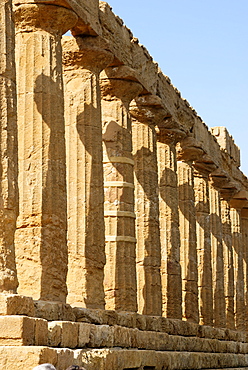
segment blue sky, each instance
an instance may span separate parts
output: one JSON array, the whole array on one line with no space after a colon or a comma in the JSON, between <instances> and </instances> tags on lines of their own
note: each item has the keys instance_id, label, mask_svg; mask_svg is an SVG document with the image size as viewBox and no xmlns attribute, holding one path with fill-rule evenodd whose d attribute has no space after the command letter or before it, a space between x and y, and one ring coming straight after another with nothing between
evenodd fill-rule
<instances>
[{"instance_id":1,"label":"blue sky","mask_svg":"<svg viewBox=\"0 0 248 370\"><path fill-rule=\"evenodd\" d=\"M228 130L241 150L241 169L248 176L248 119L247 115L248 101L248 49L247 45L248 27L248 0L108 0L114 12L121 17L133 33L148 50L165 74L171 78L172 82L181 92L183 97L188 100L209 127L218 126L226 126Z\"/></svg>"}]
</instances>

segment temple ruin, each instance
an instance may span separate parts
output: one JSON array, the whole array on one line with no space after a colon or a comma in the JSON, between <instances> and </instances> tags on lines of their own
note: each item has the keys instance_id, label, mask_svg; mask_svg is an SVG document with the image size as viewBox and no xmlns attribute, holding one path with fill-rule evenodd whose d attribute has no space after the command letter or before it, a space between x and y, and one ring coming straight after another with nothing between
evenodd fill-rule
<instances>
[{"instance_id":1,"label":"temple ruin","mask_svg":"<svg viewBox=\"0 0 248 370\"><path fill-rule=\"evenodd\" d=\"M162 72L149 54L106 2L94 0L14 0L1 0L0 5L0 193L0 368L10 370L26 370L45 362L51 363L59 370L64 370L71 364L84 366L86 370L138 370L231 369L248 368L248 179L240 170L240 151L225 127L208 128L190 105ZM70 29L72 36L63 36Z\"/></svg>"}]
</instances>

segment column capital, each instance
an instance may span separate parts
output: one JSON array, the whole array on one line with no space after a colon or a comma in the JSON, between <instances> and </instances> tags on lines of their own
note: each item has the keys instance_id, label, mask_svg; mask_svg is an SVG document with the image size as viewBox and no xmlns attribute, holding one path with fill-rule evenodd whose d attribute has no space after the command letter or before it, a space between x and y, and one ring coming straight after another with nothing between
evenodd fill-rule
<instances>
[{"instance_id":1,"label":"column capital","mask_svg":"<svg viewBox=\"0 0 248 370\"><path fill-rule=\"evenodd\" d=\"M136 73L132 68L123 65L121 66L113 67L109 67L102 71L100 75L100 83L102 98L105 100L113 100L113 97L116 97L120 99L124 102L129 105L130 102L143 91L143 86L139 82Z\"/></svg>"},{"instance_id":2,"label":"column capital","mask_svg":"<svg viewBox=\"0 0 248 370\"><path fill-rule=\"evenodd\" d=\"M248 219L248 208L243 208L241 211L241 217L247 219Z\"/></svg>"},{"instance_id":3,"label":"column capital","mask_svg":"<svg viewBox=\"0 0 248 370\"><path fill-rule=\"evenodd\" d=\"M81 69L93 70L97 73L99 73L105 68L110 65L114 58L114 56L110 50L108 42L99 36L95 37L91 36L85 37L75 36L77 37L67 36L62 37L63 60L63 64L66 70L82 68Z\"/></svg>"},{"instance_id":4,"label":"column capital","mask_svg":"<svg viewBox=\"0 0 248 370\"><path fill-rule=\"evenodd\" d=\"M149 124L155 126L160 124L167 116L167 112L163 106L162 99L155 95L140 95L131 101L129 109L134 122L140 122L145 124Z\"/></svg>"},{"instance_id":5,"label":"column capital","mask_svg":"<svg viewBox=\"0 0 248 370\"><path fill-rule=\"evenodd\" d=\"M16 27L16 32L19 33L28 32L45 31L53 35L57 35L61 36L63 34L75 25L78 18L75 12L69 9L59 6L52 5L48 4L37 4L34 3L30 4L22 4L14 7L14 19Z\"/></svg>"},{"instance_id":6,"label":"column capital","mask_svg":"<svg viewBox=\"0 0 248 370\"><path fill-rule=\"evenodd\" d=\"M244 208L248 208L248 191L244 190L241 190L233 196L230 200L230 204L231 208L235 208L236 209L241 210Z\"/></svg>"},{"instance_id":7,"label":"column capital","mask_svg":"<svg viewBox=\"0 0 248 370\"><path fill-rule=\"evenodd\" d=\"M204 151L200 143L193 137L188 136L179 142L178 143L176 148L177 150L177 160L187 162L191 162L196 160L200 158L204 155Z\"/></svg>"},{"instance_id":8,"label":"column capital","mask_svg":"<svg viewBox=\"0 0 248 370\"><path fill-rule=\"evenodd\" d=\"M176 143L183 139L186 135L186 133L183 129L178 126L175 125L174 127L156 127L157 136L157 140L162 143L168 144L172 144L176 145Z\"/></svg>"},{"instance_id":9,"label":"column capital","mask_svg":"<svg viewBox=\"0 0 248 370\"><path fill-rule=\"evenodd\" d=\"M203 154L202 157L194 161L194 167L197 172L204 174L208 176L211 173L217 169L217 166L213 161L209 155L205 154Z\"/></svg>"}]
</instances>

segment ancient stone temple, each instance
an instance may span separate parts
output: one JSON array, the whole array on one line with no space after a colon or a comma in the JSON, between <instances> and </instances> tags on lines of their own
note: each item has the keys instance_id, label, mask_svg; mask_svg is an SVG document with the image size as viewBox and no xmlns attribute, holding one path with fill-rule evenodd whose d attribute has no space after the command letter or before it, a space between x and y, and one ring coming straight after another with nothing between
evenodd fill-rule
<instances>
[{"instance_id":1,"label":"ancient stone temple","mask_svg":"<svg viewBox=\"0 0 248 370\"><path fill-rule=\"evenodd\" d=\"M94 0L18 0L0 0L0 300L0 369L28 370L41 363L51 363L59 370L64 370L72 364L84 366L86 370L136 370L231 369L248 368L248 179L240 170L240 152L225 127L208 128L194 110L162 72L147 51L105 2ZM72 36L63 36L69 29Z\"/></svg>"}]
</instances>

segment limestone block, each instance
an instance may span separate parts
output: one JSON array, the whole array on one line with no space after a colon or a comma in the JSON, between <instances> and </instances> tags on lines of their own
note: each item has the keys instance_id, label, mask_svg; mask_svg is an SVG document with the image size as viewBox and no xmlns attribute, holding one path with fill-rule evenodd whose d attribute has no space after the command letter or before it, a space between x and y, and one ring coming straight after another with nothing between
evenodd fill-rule
<instances>
[{"instance_id":1,"label":"limestone block","mask_svg":"<svg viewBox=\"0 0 248 370\"><path fill-rule=\"evenodd\" d=\"M62 348L64 349L56 349L57 353L57 358L56 369L58 370L62 370L66 369L73 364L74 364L74 351L66 348Z\"/></svg>"},{"instance_id":2,"label":"limestone block","mask_svg":"<svg viewBox=\"0 0 248 370\"><path fill-rule=\"evenodd\" d=\"M17 316L11 315L13 316L0 316L0 345L35 345L35 319L23 316Z\"/></svg>"},{"instance_id":3,"label":"limestone block","mask_svg":"<svg viewBox=\"0 0 248 370\"><path fill-rule=\"evenodd\" d=\"M15 294L11 294L11 295L2 293L1 295L0 293L0 315L26 315L30 317L34 316L34 305L33 300L31 297L27 297Z\"/></svg>"},{"instance_id":4,"label":"limestone block","mask_svg":"<svg viewBox=\"0 0 248 370\"><path fill-rule=\"evenodd\" d=\"M120 314L113 310L104 310L102 311L103 315L103 322L107 324L108 325L116 325L117 323L117 319L119 315ZM125 326L124 324L123 326Z\"/></svg>"},{"instance_id":5,"label":"limestone block","mask_svg":"<svg viewBox=\"0 0 248 370\"><path fill-rule=\"evenodd\" d=\"M136 327L141 330L146 330L146 316L144 315L136 314Z\"/></svg>"},{"instance_id":6,"label":"limestone block","mask_svg":"<svg viewBox=\"0 0 248 370\"><path fill-rule=\"evenodd\" d=\"M50 363L56 366L57 360L57 355L56 350L47 347L35 346L5 346L0 348L0 364L1 368L6 369L15 369L22 370L31 369L36 366L43 363ZM16 364L18 360L18 365Z\"/></svg>"},{"instance_id":7,"label":"limestone block","mask_svg":"<svg viewBox=\"0 0 248 370\"><path fill-rule=\"evenodd\" d=\"M130 329L123 327L115 325L113 328L114 342L114 346L119 347L127 348L131 347L131 336Z\"/></svg>"},{"instance_id":8,"label":"limestone block","mask_svg":"<svg viewBox=\"0 0 248 370\"><path fill-rule=\"evenodd\" d=\"M135 328L136 326L137 317L136 313L126 312L118 312L116 322L117 325L123 326L131 328Z\"/></svg>"},{"instance_id":9,"label":"limestone block","mask_svg":"<svg viewBox=\"0 0 248 370\"><path fill-rule=\"evenodd\" d=\"M55 327L56 325L61 327L61 338L60 347L76 348L78 345L79 328L79 324L78 323L62 321L58 321L54 323ZM50 331L55 333L56 330L59 335L59 331L58 329L51 329L52 330Z\"/></svg>"},{"instance_id":10,"label":"limestone block","mask_svg":"<svg viewBox=\"0 0 248 370\"><path fill-rule=\"evenodd\" d=\"M55 322L49 322L48 325L48 345L52 347L59 347L62 341L62 327Z\"/></svg>"},{"instance_id":11,"label":"limestone block","mask_svg":"<svg viewBox=\"0 0 248 370\"><path fill-rule=\"evenodd\" d=\"M114 336L114 327L106 325L93 325L91 326L90 335L90 340L88 346L91 347L111 347L113 346Z\"/></svg>"},{"instance_id":12,"label":"limestone block","mask_svg":"<svg viewBox=\"0 0 248 370\"><path fill-rule=\"evenodd\" d=\"M212 127L211 130L212 134L216 137L217 141L220 146L221 149L226 153L233 159L237 166L240 166L240 151L239 147L235 144L233 137L229 134L228 130L224 127Z\"/></svg>"},{"instance_id":13,"label":"limestone block","mask_svg":"<svg viewBox=\"0 0 248 370\"><path fill-rule=\"evenodd\" d=\"M91 309L75 307L74 309L73 307L73 312L77 321L81 322L85 322L94 324L98 324L100 325L104 323L106 324L106 322L104 322L104 315L103 310L94 309L96 310Z\"/></svg>"},{"instance_id":14,"label":"limestone block","mask_svg":"<svg viewBox=\"0 0 248 370\"><path fill-rule=\"evenodd\" d=\"M43 318L50 321L62 320L67 321L75 321L75 315L71 306L67 304L57 302L47 301L37 300L39 301L34 301L35 309L35 316L41 318Z\"/></svg>"},{"instance_id":15,"label":"limestone block","mask_svg":"<svg viewBox=\"0 0 248 370\"><path fill-rule=\"evenodd\" d=\"M78 346L80 348L82 348L89 343L90 339L90 334L92 325L87 323L79 323L79 329Z\"/></svg>"},{"instance_id":16,"label":"limestone block","mask_svg":"<svg viewBox=\"0 0 248 370\"><path fill-rule=\"evenodd\" d=\"M146 330L149 331L162 331L162 320L163 320L161 316L145 316L146 320Z\"/></svg>"},{"instance_id":17,"label":"limestone block","mask_svg":"<svg viewBox=\"0 0 248 370\"><path fill-rule=\"evenodd\" d=\"M44 346L48 345L48 323L46 320L42 319L35 318L35 333L34 344L38 346Z\"/></svg>"}]
</instances>

